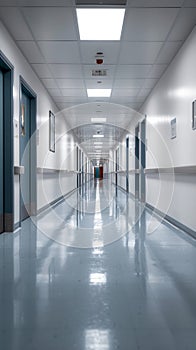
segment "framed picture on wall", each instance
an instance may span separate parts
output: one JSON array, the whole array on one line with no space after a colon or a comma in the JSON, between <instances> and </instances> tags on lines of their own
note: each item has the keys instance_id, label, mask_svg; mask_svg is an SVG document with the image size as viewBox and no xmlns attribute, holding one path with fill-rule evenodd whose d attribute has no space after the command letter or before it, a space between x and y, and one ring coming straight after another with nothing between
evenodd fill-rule
<instances>
[{"instance_id":1,"label":"framed picture on wall","mask_svg":"<svg viewBox=\"0 0 196 350\"><path fill-rule=\"evenodd\" d=\"M171 121L171 139L177 138L176 137L176 118L173 118Z\"/></svg>"},{"instance_id":2,"label":"framed picture on wall","mask_svg":"<svg viewBox=\"0 0 196 350\"><path fill-rule=\"evenodd\" d=\"M195 130L196 128L196 100L192 102L192 129Z\"/></svg>"},{"instance_id":3,"label":"framed picture on wall","mask_svg":"<svg viewBox=\"0 0 196 350\"><path fill-rule=\"evenodd\" d=\"M53 111L49 111L49 149L51 152L55 152L55 115L51 112Z\"/></svg>"}]
</instances>

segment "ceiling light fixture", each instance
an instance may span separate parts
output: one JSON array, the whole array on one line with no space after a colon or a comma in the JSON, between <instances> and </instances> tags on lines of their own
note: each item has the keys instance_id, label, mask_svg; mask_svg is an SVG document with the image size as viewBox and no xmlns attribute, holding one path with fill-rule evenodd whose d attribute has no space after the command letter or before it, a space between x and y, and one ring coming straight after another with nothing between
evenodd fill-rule
<instances>
[{"instance_id":1,"label":"ceiling light fixture","mask_svg":"<svg viewBox=\"0 0 196 350\"><path fill-rule=\"evenodd\" d=\"M91 118L91 122L94 123L105 123L107 119L105 118Z\"/></svg>"},{"instance_id":2,"label":"ceiling light fixture","mask_svg":"<svg viewBox=\"0 0 196 350\"><path fill-rule=\"evenodd\" d=\"M101 134L96 134L92 136L94 137L92 138L103 138L105 136Z\"/></svg>"},{"instance_id":3,"label":"ceiling light fixture","mask_svg":"<svg viewBox=\"0 0 196 350\"><path fill-rule=\"evenodd\" d=\"M115 8L116 9L104 8L77 8L76 10L79 30L80 40L120 40L121 34L124 18L125 13L125 9Z\"/></svg>"},{"instance_id":4,"label":"ceiling light fixture","mask_svg":"<svg viewBox=\"0 0 196 350\"><path fill-rule=\"evenodd\" d=\"M110 97L111 93L111 89L87 89L87 93L88 97Z\"/></svg>"}]
</instances>

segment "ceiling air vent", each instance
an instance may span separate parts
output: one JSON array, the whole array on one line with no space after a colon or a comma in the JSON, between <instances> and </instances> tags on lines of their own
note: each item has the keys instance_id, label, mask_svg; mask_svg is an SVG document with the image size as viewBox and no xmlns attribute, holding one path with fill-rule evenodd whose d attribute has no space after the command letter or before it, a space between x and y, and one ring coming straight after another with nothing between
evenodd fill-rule
<instances>
[{"instance_id":1,"label":"ceiling air vent","mask_svg":"<svg viewBox=\"0 0 196 350\"><path fill-rule=\"evenodd\" d=\"M97 69L99 70L94 69L96 70L92 70L92 76L100 77L101 76L102 77L107 76L107 70L103 70Z\"/></svg>"}]
</instances>

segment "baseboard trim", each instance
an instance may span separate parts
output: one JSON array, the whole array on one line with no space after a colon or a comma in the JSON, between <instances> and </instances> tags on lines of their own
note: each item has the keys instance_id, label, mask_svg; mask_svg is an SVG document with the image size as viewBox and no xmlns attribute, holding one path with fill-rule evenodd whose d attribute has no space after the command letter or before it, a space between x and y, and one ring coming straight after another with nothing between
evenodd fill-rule
<instances>
[{"instance_id":1,"label":"baseboard trim","mask_svg":"<svg viewBox=\"0 0 196 350\"><path fill-rule=\"evenodd\" d=\"M137 200L138 202L138 200L132 192L127 192L122 186L118 185L117 186L115 182L112 182L112 184L119 188L119 190L123 191L125 193L130 196L133 200Z\"/></svg>"},{"instance_id":2,"label":"baseboard trim","mask_svg":"<svg viewBox=\"0 0 196 350\"><path fill-rule=\"evenodd\" d=\"M38 210L37 211L37 216L40 215L38 216L43 215L45 215L47 210L52 207L55 207L55 205L59 205L61 201L62 201L66 198L67 198L71 195L76 191L78 190L78 188L74 188L74 189L70 191L64 195L61 196L52 201L46 205L42 207Z\"/></svg>"},{"instance_id":3,"label":"baseboard trim","mask_svg":"<svg viewBox=\"0 0 196 350\"><path fill-rule=\"evenodd\" d=\"M150 210L150 211L154 211L155 214L160 218L160 217L163 218L164 221L168 222L168 223L173 225L177 228L185 232L191 236L192 238L196 239L196 232L180 222L168 215L163 213L163 212L156 208L151 205L152 204L146 203L146 208Z\"/></svg>"},{"instance_id":4,"label":"baseboard trim","mask_svg":"<svg viewBox=\"0 0 196 350\"><path fill-rule=\"evenodd\" d=\"M119 189L127 194L129 194L126 190L126 189L119 185L116 185Z\"/></svg>"},{"instance_id":5,"label":"baseboard trim","mask_svg":"<svg viewBox=\"0 0 196 350\"><path fill-rule=\"evenodd\" d=\"M20 226L21 228L20 222L16 222L15 224L14 222L14 231L18 229Z\"/></svg>"},{"instance_id":6,"label":"baseboard trim","mask_svg":"<svg viewBox=\"0 0 196 350\"><path fill-rule=\"evenodd\" d=\"M80 189L84 184L83 184L80 186L75 188L64 195L63 195L52 201L48 204L41 208L37 210L37 216L45 215L47 211L48 210L52 207L56 207L55 206L60 204L61 202L62 201L70 196L76 191ZM87 183L91 182L94 178L86 182Z\"/></svg>"},{"instance_id":7,"label":"baseboard trim","mask_svg":"<svg viewBox=\"0 0 196 350\"><path fill-rule=\"evenodd\" d=\"M151 211L153 211L158 218L162 218L165 223L171 225L171 224L177 228L183 231L193 238L196 239L196 232L187 226L178 221L170 216L164 213L158 209L146 202L145 205L145 207ZM117 185L113 182L114 186L115 185L121 190L127 194L131 196L131 198L140 202L142 203L140 204L144 204L144 202L139 201L132 192L127 192L124 188L119 185Z\"/></svg>"}]
</instances>

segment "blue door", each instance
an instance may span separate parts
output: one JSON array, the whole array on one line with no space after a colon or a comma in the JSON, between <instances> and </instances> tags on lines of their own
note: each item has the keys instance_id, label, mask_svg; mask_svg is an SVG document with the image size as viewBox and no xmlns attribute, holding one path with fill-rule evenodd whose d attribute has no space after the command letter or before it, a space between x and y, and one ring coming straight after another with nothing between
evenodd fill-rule
<instances>
[{"instance_id":1,"label":"blue door","mask_svg":"<svg viewBox=\"0 0 196 350\"><path fill-rule=\"evenodd\" d=\"M3 181L4 183L3 176L4 171L3 156L4 152L3 145L3 73L0 69L0 232L1 234L4 230L4 190Z\"/></svg>"},{"instance_id":2,"label":"blue door","mask_svg":"<svg viewBox=\"0 0 196 350\"><path fill-rule=\"evenodd\" d=\"M30 129L31 106L31 98L22 90L21 102L20 129L20 163L24 168L24 173L21 177L21 183L20 181L21 191L21 220L23 220L30 216L31 208L31 204L30 181L30 168L31 160L30 137L31 134Z\"/></svg>"},{"instance_id":3,"label":"blue door","mask_svg":"<svg viewBox=\"0 0 196 350\"><path fill-rule=\"evenodd\" d=\"M95 177L98 178L100 177L100 171L99 167L96 167L95 170Z\"/></svg>"}]
</instances>

